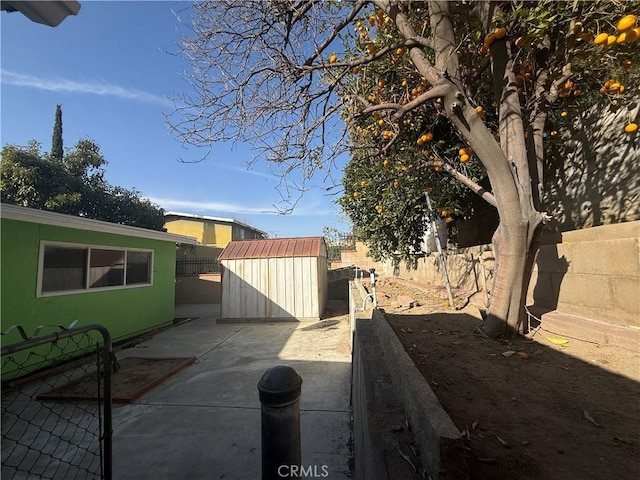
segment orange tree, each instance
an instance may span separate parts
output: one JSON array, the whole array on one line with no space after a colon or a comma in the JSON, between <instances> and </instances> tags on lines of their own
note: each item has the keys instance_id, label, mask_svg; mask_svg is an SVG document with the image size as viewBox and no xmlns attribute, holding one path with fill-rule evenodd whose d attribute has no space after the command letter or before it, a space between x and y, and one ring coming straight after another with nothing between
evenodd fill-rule
<instances>
[{"instance_id":1,"label":"orange tree","mask_svg":"<svg viewBox=\"0 0 640 480\"><path fill-rule=\"evenodd\" d=\"M408 254L417 244L422 227L424 192L430 188L444 218L473 214L465 208L465 196L452 178L495 206L501 222L492 240L497 260L491 301L482 331L491 338L518 331L524 316L524 302L542 225L550 219L541 206L545 144L559 140L563 123L604 96L609 109L628 109L628 142L635 142L638 108L630 104L637 75L639 29L633 11L637 4L622 2L410 1L376 0L314 2L310 0L235 1L195 2L191 34L182 39L182 46L194 68L188 75L197 95L183 96L169 124L187 144L209 147L214 140L250 141L259 148L259 154L282 166L285 175L299 174L298 188L305 190L304 182L320 172L330 178L335 159L347 151L352 156L343 180L345 194L339 202L378 256L397 252ZM346 126L343 135L337 134L339 112ZM491 182L487 192L477 182L484 176Z\"/></svg>"}]
</instances>

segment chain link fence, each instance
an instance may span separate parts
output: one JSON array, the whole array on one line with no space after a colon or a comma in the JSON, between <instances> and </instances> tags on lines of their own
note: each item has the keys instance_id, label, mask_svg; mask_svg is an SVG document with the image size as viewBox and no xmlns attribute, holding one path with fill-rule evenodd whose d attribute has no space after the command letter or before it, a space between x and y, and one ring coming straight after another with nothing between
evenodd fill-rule
<instances>
[{"instance_id":1,"label":"chain link fence","mask_svg":"<svg viewBox=\"0 0 640 480\"><path fill-rule=\"evenodd\" d=\"M67 329L49 335L29 338L20 328L24 341L2 347L1 459L1 479L102 479L111 480L111 437L112 433L111 412L111 371L117 364L111 350L111 339L107 329L99 325Z\"/></svg>"}]
</instances>

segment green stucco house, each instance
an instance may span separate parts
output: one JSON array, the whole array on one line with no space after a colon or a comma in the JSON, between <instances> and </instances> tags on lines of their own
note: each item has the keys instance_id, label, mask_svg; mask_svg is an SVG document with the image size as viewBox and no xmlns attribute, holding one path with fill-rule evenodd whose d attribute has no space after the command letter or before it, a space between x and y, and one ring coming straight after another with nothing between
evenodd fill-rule
<instances>
[{"instance_id":1,"label":"green stucco house","mask_svg":"<svg viewBox=\"0 0 640 480\"><path fill-rule=\"evenodd\" d=\"M1 328L4 333L13 325L22 325L29 335L42 325L69 325L76 320L79 325L98 323L108 327L114 342L128 338L172 323L174 318L176 244L197 244L194 238L17 206L1 204L0 208L1 268ZM15 330L1 337L3 345L19 342L21 338ZM51 333L55 329L44 327L42 333Z\"/></svg>"}]
</instances>

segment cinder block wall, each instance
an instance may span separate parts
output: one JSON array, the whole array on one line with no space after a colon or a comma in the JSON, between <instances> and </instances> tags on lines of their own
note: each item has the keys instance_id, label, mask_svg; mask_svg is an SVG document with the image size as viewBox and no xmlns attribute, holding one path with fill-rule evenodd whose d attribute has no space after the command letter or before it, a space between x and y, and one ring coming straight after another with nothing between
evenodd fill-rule
<instances>
[{"instance_id":1,"label":"cinder block wall","mask_svg":"<svg viewBox=\"0 0 640 480\"><path fill-rule=\"evenodd\" d=\"M558 243L545 244L541 247L529 287L527 303L539 311L554 311L576 315L617 325L627 325L640 326L640 220L626 223L606 225L562 233ZM485 245L446 252L447 269L452 286L466 291L483 291L485 287L485 275L490 286L494 259L491 245ZM434 253L409 264L402 262L395 267L389 260L383 266L369 260L369 264L361 260L363 252L359 252L351 258L356 265L373 265L378 272L387 276L395 275L422 282L443 285L443 277L438 257Z\"/></svg>"},{"instance_id":2,"label":"cinder block wall","mask_svg":"<svg viewBox=\"0 0 640 480\"><path fill-rule=\"evenodd\" d=\"M341 262L332 262L331 267L333 269L348 267L354 265L361 269L369 270L371 268L375 268L377 273L378 272L382 273L385 264L381 262L376 262L369 257L368 256L369 248L362 242L356 240L356 248L353 250L341 250Z\"/></svg>"},{"instance_id":3,"label":"cinder block wall","mask_svg":"<svg viewBox=\"0 0 640 480\"><path fill-rule=\"evenodd\" d=\"M600 226L563 233L561 243L542 246L532 278L527 302L546 311L553 310L603 321L614 324L640 326L640 221Z\"/></svg>"}]
</instances>

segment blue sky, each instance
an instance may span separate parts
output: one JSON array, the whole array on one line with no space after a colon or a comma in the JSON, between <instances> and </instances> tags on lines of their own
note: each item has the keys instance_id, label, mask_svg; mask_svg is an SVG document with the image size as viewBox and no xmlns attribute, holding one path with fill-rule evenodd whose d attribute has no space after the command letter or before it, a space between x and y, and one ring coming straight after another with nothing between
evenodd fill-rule
<instances>
[{"instance_id":1,"label":"blue sky","mask_svg":"<svg viewBox=\"0 0 640 480\"><path fill-rule=\"evenodd\" d=\"M56 104L62 104L64 146L71 147L82 138L91 138L99 144L107 161L106 177L111 184L135 189L167 210L235 218L278 237L321 235L324 226L333 226L344 232L350 228L334 203L335 197L327 196L321 179L306 193L290 215L278 215L276 207L282 199L278 191L279 177L272 174L268 163L258 160L249 170L246 163L254 159L250 147L242 145L215 144L210 158L200 163L182 163L178 160L199 160L203 153L196 149L185 149L169 131L163 114L172 112L171 96L191 91L179 73L189 68L183 58L166 52L176 52L180 26L174 12L185 21L189 19L189 3L170 1L142 2L113 2L82 1L78 16L67 17L58 27L52 28L32 22L21 14L1 12L1 144L25 145L30 140L41 142L44 151L49 151Z\"/></svg>"}]
</instances>

